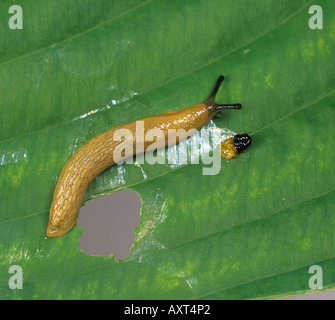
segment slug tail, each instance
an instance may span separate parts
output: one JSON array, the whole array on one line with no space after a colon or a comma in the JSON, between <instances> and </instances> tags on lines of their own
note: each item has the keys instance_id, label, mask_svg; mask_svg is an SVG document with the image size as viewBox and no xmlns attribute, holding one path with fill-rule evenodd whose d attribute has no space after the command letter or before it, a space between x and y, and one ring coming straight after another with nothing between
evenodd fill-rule
<instances>
[{"instance_id":1,"label":"slug tail","mask_svg":"<svg viewBox=\"0 0 335 320\"><path fill-rule=\"evenodd\" d=\"M63 228L55 226L50 222L49 222L46 233L47 237L57 237L65 235L69 230L71 230L74 225L71 225L71 226L67 228Z\"/></svg>"}]
</instances>

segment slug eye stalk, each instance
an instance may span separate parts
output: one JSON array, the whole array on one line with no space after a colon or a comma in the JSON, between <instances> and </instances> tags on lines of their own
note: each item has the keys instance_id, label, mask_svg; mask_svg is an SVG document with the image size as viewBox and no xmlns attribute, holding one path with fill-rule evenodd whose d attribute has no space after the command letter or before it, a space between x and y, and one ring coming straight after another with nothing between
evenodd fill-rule
<instances>
[{"instance_id":1,"label":"slug eye stalk","mask_svg":"<svg viewBox=\"0 0 335 320\"><path fill-rule=\"evenodd\" d=\"M216 103L215 98L220 87L224 79L224 75L220 75L218 78L216 83L214 87L208 97L204 102L207 106L210 111L216 113L216 114L226 109L236 109L238 110L242 108L242 105L238 103L239 104L220 104Z\"/></svg>"}]
</instances>

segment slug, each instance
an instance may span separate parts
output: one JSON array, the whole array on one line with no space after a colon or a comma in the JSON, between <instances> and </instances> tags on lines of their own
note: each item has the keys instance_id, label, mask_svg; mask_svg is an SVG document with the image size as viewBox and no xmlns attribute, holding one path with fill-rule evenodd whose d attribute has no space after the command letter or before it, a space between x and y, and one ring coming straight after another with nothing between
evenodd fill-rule
<instances>
[{"instance_id":1,"label":"slug","mask_svg":"<svg viewBox=\"0 0 335 320\"><path fill-rule=\"evenodd\" d=\"M108 130L98 135L87 142L75 152L65 165L59 177L55 190L50 210L49 220L47 228L47 237L57 237L65 234L73 228L76 222L83 199L85 193L89 185L97 176L108 168L117 163L117 159L114 159L114 151L121 143L122 139L116 138L118 132L123 129L126 129L133 133L131 142L129 141L133 146L131 156L148 151L153 141L139 141L136 138L136 125L137 121L143 121L144 125L144 134L150 130L158 129L164 133L164 137L159 138L162 147L170 145L167 138L169 129L184 129L187 131L191 129L199 130L224 109L240 109L243 107L239 104L217 104L215 100L216 95L225 77L220 76L210 94L204 102L176 111L168 112L160 115L156 115L126 123ZM236 136L230 144L234 146L236 152L241 152L247 149L251 142L251 138L247 135L243 135L243 143L240 143L241 138ZM186 136L175 140L175 144L186 138ZM229 153L232 154L232 147ZM142 144L141 148L137 147Z\"/></svg>"}]
</instances>

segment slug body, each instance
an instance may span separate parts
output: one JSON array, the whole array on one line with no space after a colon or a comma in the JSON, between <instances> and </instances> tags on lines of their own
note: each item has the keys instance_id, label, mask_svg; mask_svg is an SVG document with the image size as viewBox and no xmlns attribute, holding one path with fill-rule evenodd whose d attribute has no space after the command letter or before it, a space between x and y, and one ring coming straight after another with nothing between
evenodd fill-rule
<instances>
[{"instance_id":1,"label":"slug body","mask_svg":"<svg viewBox=\"0 0 335 320\"><path fill-rule=\"evenodd\" d=\"M132 156L149 150L152 141L147 141L137 137L144 136L150 130L159 130L164 133L164 136L157 137L156 141L161 147L168 146L169 142L167 138L169 129L183 129L186 131L193 129L199 130L223 109L241 109L241 104L224 105L215 103L215 96L224 78L220 76L216 84L208 98L204 102L183 109L149 117L137 120L123 124L102 133L90 140L77 150L65 165L59 177L55 190L51 206L47 231L47 237L53 237L62 236L74 227L86 191L90 183L101 173L118 162L114 155L115 149L123 143L124 145L125 139L118 139L117 134L124 129L129 130L132 134L130 140L126 142L132 145ZM136 135L137 124L141 120L143 124L144 135ZM179 137L180 141L187 138L186 134L185 137ZM178 138L175 143L179 143Z\"/></svg>"}]
</instances>

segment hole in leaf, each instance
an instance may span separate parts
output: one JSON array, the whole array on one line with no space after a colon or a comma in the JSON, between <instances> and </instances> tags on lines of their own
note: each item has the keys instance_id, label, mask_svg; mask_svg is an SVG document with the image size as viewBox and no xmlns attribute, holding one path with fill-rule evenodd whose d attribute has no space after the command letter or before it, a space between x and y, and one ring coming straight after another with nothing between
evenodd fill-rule
<instances>
[{"instance_id":1,"label":"hole in leaf","mask_svg":"<svg viewBox=\"0 0 335 320\"><path fill-rule=\"evenodd\" d=\"M114 254L114 260L120 260L126 259L129 255L131 246L135 237L134 228L138 225L140 216L141 202L140 198L137 193L129 190L122 190L110 195L103 196L89 201L81 208L77 224L84 229L83 235L80 239L80 246L85 254L106 256Z\"/></svg>"}]
</instances>

